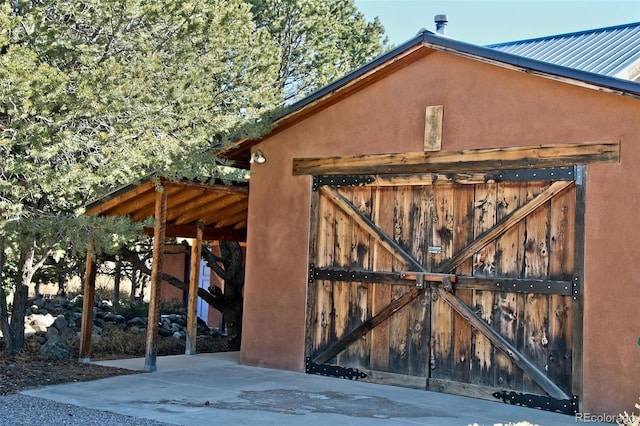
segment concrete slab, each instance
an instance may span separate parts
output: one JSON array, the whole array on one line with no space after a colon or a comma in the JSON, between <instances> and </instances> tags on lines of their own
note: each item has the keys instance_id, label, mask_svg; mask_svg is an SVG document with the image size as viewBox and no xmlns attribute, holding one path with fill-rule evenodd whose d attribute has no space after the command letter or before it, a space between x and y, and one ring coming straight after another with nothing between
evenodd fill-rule
<instances>
[{"instance_id":1,"label":"concrete slab","mask_svg":"<svg viewBox=\"0 0 640 426\"><path fill-rule=\"evenodd\" d=\"M190 425L228 424L239 425L367 425L488 425L527 422L538 425L568 426L577 424L575 417L505 404L426 391L240 365L237 352L158 357L156 372L114 377L95 381L57 385L22 392L30 395L79 406L175 424ZM138 370L144 370L144 358L99 362L98 364Z\"/></svg>"}]
</instances>

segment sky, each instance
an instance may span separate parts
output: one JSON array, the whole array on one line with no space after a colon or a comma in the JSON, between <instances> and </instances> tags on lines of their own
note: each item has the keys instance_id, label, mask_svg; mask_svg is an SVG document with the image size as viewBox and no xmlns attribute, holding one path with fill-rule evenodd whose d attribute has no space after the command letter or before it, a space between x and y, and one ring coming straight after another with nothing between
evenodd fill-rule
<instances>
[{"instance_id":1,"label":"sky","mask_svg":"<svg viewBox=\"0 0 640 426\"><path fill-rule=\"evenodd\" d=\"M640 0L563 0L559 1L547 0L451 0L445 1L423 0L354 0L356 5L370 22L376 15L383 25L391 44L397 46L412 38L423 28L435 31L434 16L440 14L447 14L449 22L446 28L446 35L457 40L482 45L540 37L605 27L636 22L640 22Z\"/></svg>"}]
</instances>

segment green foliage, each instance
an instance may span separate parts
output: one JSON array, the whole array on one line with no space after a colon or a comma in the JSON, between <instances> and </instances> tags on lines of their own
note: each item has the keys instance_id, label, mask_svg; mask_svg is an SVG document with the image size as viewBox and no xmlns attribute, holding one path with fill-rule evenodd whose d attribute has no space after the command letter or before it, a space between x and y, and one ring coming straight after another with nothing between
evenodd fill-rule
<instances>
[{"instance_id":1,"label":"green foliage","mask_svg":"<svg viewBox=\"0 0 640 426\"><path fill-rule=\"evenodd\" d=\"M377 18L372 22L367 22L362 13L358 11L352 0L246 0L251 4L257 27L268 29L278 46L280 53L279 83L284 90L287 102L295 101L362 65L381 53L387 46L388 41L384 34L384 28Z\"/></svg>"},{"instance_id":2,"label":"green foliage","mask_svg":"<svg viewBox=\"0 0 640 426\"><path fill-rule=\"evenodd\" d=\"M218 177L222 162L214 155L230 137L233 128L248 120L257 120L282 98L276 84L278 55L268 32L255 28L249 6L240 0L187 1L81 0L70 2L39 0L27 2L4 1L0 3L0 213L0 233L2 301L6 290L16 294L13 318L21 317L27 286L44 263L86 252L88 246L96 254L112 253L123 244L132 245L142 224L133 224L126 218L91 218L82 216L82 206L113 188L151 174L172 178ZM0 304L0 327L8 327L8 307Z\"/></svg>"},{"instance_id":3,"label":"green foliage","mask_svg":"<svg viewBox=\"0 0 640 426\"><path fill-rule=\"evenodd\" d=\"M40 254L71 248L84 251L91 235L96 252L107 252L123 242L124 236L135 227L120 219L98 221L82 217L82 206L115 186L124 184L153 172L166 177L197 178L219 176L221 161L212 154L221 148L233 129L246 120L257 119L281 98L275 84L278 59L268 33L255 28L248 6L241 1L164 1L85 0L70 2L42 1L19 2L16 14L11 11L11 2L3 2L0 14L0 147L0 233L7 235L7 247L37 248Z\"/></svg>"},{"instance_id":4,"label":"green foliage","mask_svg":"<svg viewBox=\"0 0 640 426\"><path fill-rule=\"evenodd\" d=\"M382 27L378 21L367 23L350 0L284 0L262 1L234 0L78 0L70 1L38 0L26 1L0 0L0 195L0 302L11 291L26 305L26 289L40 268L60 262L78 265L71 258L83 255L88 247L97 255L113 254L122 245L133 246L144 224L134 224L127 218L93 218L83 216L83 206L113 189L151 175L170 178L243 178L214 154L236 138L257 137L270 127L268 114L277 107L323 85L370 59L383 50ZM9 308L0 303L0 327L7 328Z\"/></svg>"}]
</instances>

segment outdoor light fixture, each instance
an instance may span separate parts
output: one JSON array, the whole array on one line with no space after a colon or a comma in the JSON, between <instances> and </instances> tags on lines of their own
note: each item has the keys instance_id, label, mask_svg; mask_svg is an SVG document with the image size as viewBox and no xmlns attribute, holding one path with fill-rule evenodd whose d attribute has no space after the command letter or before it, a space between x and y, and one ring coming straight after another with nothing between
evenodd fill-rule
<instances>
[{"instance_id":1,"label":"outdoor light fixture","mask_svg":"<svg viewBox=\"0 0 640 426\"><path fill-rule=\"evenodd\" d=\"M253 152L251 156L250 161L251 164L256 163L261 164L265 162L266 160L261 150L256 150L258 151Z\"/></svg>"}]
</instances>

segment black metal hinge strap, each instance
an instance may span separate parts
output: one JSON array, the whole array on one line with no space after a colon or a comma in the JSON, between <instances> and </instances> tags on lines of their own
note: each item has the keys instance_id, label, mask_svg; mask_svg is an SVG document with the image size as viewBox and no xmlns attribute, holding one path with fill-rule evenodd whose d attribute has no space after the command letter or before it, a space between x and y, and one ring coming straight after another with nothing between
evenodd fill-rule
<instances>
[{"instance_id":1,"label":"black metal hinge strap","mask_svg":"<svg viewBox=\"0 0 640 426\"><path fill-rule=\"evenodd\" d=\"M556 412L569 415L575 415L578 410L578 396L574 395L569 399L558 399L547 396L544 396L504 391L492 393L495 398L499 399L506 403L510 404Z\"/></svg>"},{"instance_id":2,"label":"black metal hinge strap","mask_svg":"<svg viewBox=\"0 0 640 426\"><path fill-rule=\"evenodd\" d=\"M356 380L367 377L367 374L364 373L355 368L349 368L326 364L319 364L312 362L308 356L306 359L306 365L305 372L308 374L316 374L325 376L345 378L345 379Z\"/></svg>"},{"instance_id":3,"label":"black metal hinge strap","mask_svg":"<svg viewBox=\"0 0 640 426\"><path fill-rule=\"evenodd\" d=\"M497 172L494 179L498 182L510 181L513 182L540 181L570 181L575 180L575 172L573 167L560 167L562 168L539 169L526 169L506 170Z\"/></svg>"},{"instance_id":4,"label":"black metal hinge strap","mask_svg":"<svg viewBox=\"0 0 640 426\"><path fill-rule=\"evenodd\" d=\"M375 182L375 177L370 175L348 175L326 176L319 175L313 177L312 191L317 191L320 186L329 186L333 187L346 186L359 186L369 184Z\"/></svg>"}]
</instances>

